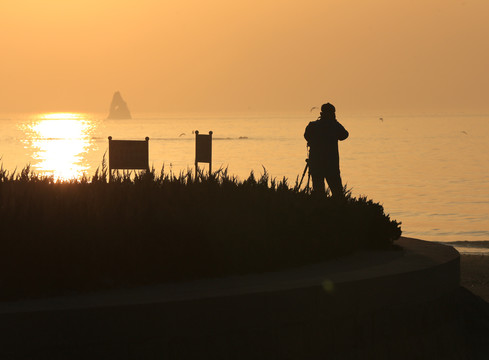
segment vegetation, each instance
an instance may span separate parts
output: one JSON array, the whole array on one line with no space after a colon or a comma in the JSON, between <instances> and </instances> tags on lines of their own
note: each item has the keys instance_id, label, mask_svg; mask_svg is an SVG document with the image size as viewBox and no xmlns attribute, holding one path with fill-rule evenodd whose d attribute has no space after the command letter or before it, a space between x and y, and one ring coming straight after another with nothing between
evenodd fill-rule
<instances>
[{"instance_id":1,"label":"vegetation","mask_svg":"<svg viewBox=\"0 0 489 360\"><path fill-rule=\"evenodd\" d=\"M266 171L259 179L252 174L242 182L222 169L211 175L192 176L191 172L178 174L151 171L141 174L118 173L110 183L105 166L90 179L62 181L36 175L27 167L16 175L0 169L0 218L2 233L0 244L0 279L2 299L43 296L143 284L267 271L321 261L364 249L388 249L401 234L400 223L391 220L381 205L364 197L354 198L347 192L344 201L311 195L308 191L289 185L285 177L281 182L270 178Z\"/></svg>"}]
</instances>

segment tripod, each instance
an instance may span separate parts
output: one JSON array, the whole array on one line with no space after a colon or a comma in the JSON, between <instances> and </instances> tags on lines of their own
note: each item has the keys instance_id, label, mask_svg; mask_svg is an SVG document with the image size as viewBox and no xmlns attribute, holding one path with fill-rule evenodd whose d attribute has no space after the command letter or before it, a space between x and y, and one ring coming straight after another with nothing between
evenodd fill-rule
<instances>
[{"instance_id":1,"label":"tripod","mask_svg":"<svg viewBox=\"0 0 489 360\"><path fill-rule=\"evenodd\" d=\"M299 190L301 186L307 170L308 176L307 183L305 189L305 191L309 191L310 189L310 180L311 176L309 171L309 159L305 159L306 163L301 179L298 186L298 188Z\"/></svg>"}]
</instances>

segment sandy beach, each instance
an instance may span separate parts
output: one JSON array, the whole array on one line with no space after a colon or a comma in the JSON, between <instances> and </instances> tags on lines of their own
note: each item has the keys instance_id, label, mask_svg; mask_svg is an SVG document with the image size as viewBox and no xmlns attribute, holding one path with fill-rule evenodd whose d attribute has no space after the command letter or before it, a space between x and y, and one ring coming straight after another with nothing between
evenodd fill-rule
<instances>
[{"instance_id":1,"label":"sandy beach","mask_svg":"<svg viewBox=\"0 0 489 360\"><path fill-rule=\"evenodd\" d=\"M474 294L481 297L486 301L489 302L489 256L475 255L461 255L461 285L469 290Z\"/></svg>"}]
</instances>

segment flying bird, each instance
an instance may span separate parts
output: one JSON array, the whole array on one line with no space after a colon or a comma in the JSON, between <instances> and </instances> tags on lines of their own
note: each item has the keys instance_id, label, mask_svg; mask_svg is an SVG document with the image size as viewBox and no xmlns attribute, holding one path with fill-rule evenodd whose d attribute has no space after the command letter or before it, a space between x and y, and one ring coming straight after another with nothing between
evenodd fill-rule
<instances>
[{"instance_id":1,"label":"flying bird","mask_svg":"<svg viewBox=\"0 0 489 360\"><path fill-rule=\"evenodd\" d=\"M182 133L178 136L181 137L187 135L184 133Z\"/></svg>"},{"instance_id":2,"label":"flying bird","mask_svg":"<svg viewBox=\"0 0 489 360\"><path fill-rule=\"evenodd\" d=\"M311 112L316 109L318 109L318 107L314 106L310 109L310 113Z\"/></svg>"},{"instance_id":3,"label":"flying bird","mask_svg":"<svg viewBox=\"0 0 489 360\"><path fill-rule=\"evenodd\" d=\"M460 132L466 135L467 135L469 134L465 131L462 131Z\"/></svg>"}]
</instances>

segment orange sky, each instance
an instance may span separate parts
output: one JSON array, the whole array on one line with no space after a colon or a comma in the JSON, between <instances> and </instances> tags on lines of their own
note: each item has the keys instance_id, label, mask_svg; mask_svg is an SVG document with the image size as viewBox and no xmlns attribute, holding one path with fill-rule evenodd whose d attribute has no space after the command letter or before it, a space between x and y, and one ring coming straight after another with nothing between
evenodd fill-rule
<instances>
[{"instance_id":1,"label":"orange sky","mask_svg":"<svg viewBox=\"0 0 489 360\"><path fill-rule=\"evenodd\" d=\"M0 0L0 112L83 111L90 112L107 111L113 92L119 89L133 113L158 112L306 111L312 106L329 100L345 113L363 114L464 113L489 113L489 21L489 0L477 0L183 0Z\"/></svg>"}]
</instances>

